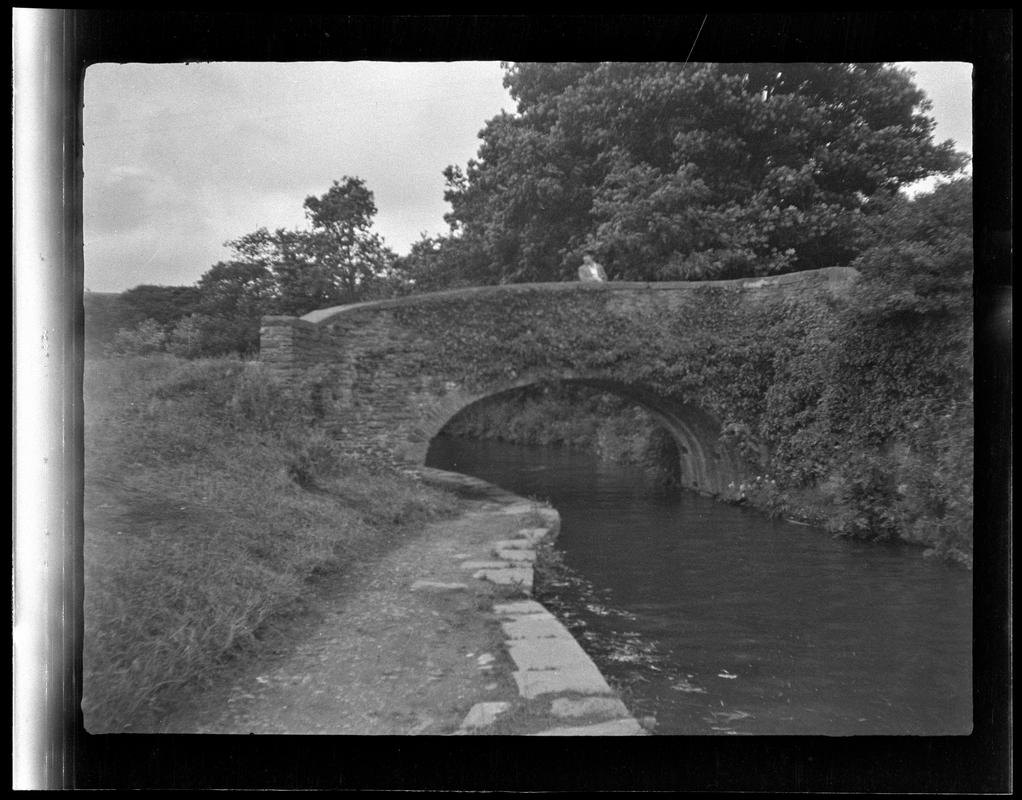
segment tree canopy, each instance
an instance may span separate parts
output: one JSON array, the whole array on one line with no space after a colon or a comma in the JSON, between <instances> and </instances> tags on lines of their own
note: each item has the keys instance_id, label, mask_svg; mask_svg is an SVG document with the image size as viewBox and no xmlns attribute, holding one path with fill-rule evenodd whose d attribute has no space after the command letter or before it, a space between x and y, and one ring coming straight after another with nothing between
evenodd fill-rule
<instances>
[{"instance_id":1,"label":"tree canopy","mask_svg":"<svg viewBox=\"0 0 1022 800\"><path fill-rule=\"evenodd\" d=\"M485 124L478 156L463 169L453 166L446 170L449 225L462 253L470 250L486 270L477 283L570 280L586 252L592 253L616 280L710 279L769 274L850 263L863 249L863 219L883 213L901 187L931 175L952 175L965 164L950 142L934 143L930 104L905 71L886 64L705 64L613 63L520 63L506 66L505 84L517 102L517 114L502 113Z\"/></svg>"},{"instance_id":2,"label":"tree canopy","mask_svg":"<svg viewBox=\"0 0 1022 800\"><path fill-rule=\"evenodd\" d=\"M115 302L90 301L88 327L93 347L113 338L113 349L126 351L167 349L189 357L230 353L249 354L258 350L260 316L267 314L303 315L311 310L394 294L402 288L393 268L396 256L370 228L377 210L372 193L361 178L347 177L334 183L323 196L307 196L304 206L310 229L278 229L273 232L264 227L226 243L234 251L231 260L218 262L203 274L195 286L177 287L138 286L117 296Z\"/></svg>"},{"instance_id":3,"label":"tree canopy","mask_svg":"<svg viewBox=\"0 0 1022 800\"><path fill-rule=\"evenodd\" d=\"M140 285L121 293L119 304L119 323L128 326L139 323L146 319L152 319L163 325L170 324L194 311L200 298L200 290L194 286L172 286Z\"/></svg>"},{"instance_id":4,"label":"tree canopy","mask_svg":"<svg viewBox=\"0 0 1022 800\"><path fill-rule=\"evenodd\" d=\"M236 262L267 270L273 281L274 308L276 313L300 315L314 309L355 302L371 296L385 285L395 255L370 228L377 210L372 193L361 178L347 177L335 182L324 195L306 197L304 208L312 230L259 229L227 243L236 253Z\"/></svg>"}]
</instances>

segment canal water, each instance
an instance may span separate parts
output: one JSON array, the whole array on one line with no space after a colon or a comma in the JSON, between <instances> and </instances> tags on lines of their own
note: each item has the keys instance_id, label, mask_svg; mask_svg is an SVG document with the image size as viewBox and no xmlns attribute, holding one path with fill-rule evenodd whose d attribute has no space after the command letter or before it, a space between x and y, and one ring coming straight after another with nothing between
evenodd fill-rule
<instances>
[{"instance_id":1,"label":"canal water","mask_svg":"<svg viewBox=\"0 0 1022 800\"><path fill-rule=\"evenodd\" d=\"M441 438L432 443L427 465L477 476L523 496L547 500L561 513L563 527L554 549L561 564L537 584L537 597L565 622L637 716L655 717L657 735L959 735L971 732L972 573L922 557L917 549L859 543L830 537L820 529L769 519L754 511L726 505L692 493L656 489L644 472L565 449Z\"/></svg>"}]
</instances>

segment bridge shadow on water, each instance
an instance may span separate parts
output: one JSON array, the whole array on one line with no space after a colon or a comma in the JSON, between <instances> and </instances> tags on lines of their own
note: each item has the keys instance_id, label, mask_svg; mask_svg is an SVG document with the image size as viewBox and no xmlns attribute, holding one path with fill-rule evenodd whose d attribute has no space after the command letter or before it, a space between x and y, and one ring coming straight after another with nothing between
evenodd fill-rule
<instances>
[{"instance_id":1,"label":"bridge shadow on water","mask_svg":"<svg viewBox=\"0 0 1022 800\"><path fill-rule=\"evenodd\" d=\"M568 378L561 380L541 380L520 384L474 400L470 399L443 423L435 435L473 438L531 445L566 445L590 452L607 460L642 466L656 476L656 481L710 495L721 494L729 484L739 482L745 471L743 461L720 436L720 424L712 415L694 406L665 400L652 391L639 386L592 378Z\"/></svg>"}]
</instances>

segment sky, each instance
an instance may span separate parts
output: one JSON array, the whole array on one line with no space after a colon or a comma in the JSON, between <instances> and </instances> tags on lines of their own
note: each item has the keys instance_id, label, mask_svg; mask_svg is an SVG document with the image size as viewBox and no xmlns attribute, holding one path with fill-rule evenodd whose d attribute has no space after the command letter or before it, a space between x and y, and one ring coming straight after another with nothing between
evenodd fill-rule
<instances>
[{"instance_id":1,"label":"sky","mask_svg":"<svg viewBox=\"0 0 1022 800\"><path fill-rule=\"evenodd\" d=\"M464 167L478 152L479 134L487 120L516 106L504 87L499 62L337 62L142 64L93 64L86 71L84 98L84 204L85 288L92 292L119 292L140 284L191 285L216 262L231 257L224 243L264 226L270 229L307 227L302 204L307 196L324 194L335 180L357 175L374 194L378 210L374 228L394 251L404 254L422 234L446 233L443 169L452 164ZM954 139L958 150L972 153L971 64L904 61L933 104L937 140Z\"/></svg>"}]
</instances>

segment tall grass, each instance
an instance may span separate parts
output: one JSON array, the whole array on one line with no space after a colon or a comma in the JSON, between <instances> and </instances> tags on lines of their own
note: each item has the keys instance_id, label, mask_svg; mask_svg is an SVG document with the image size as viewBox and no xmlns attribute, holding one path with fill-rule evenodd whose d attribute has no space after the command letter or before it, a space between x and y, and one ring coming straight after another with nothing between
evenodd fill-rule
<instances>
[{"instance_id":1,"label":"tall grass","mask_svg":"<svg viewBox=\"0 0 1022 800\"><path fill-rule=\"evenodd\" d=\"M312 381L285 387L258 364L224 359L189 361L161 356L88 360L85 372L85 624L83 710L87 729L93 732L155 730L180 693L208 681L232 656L257 647L264 626L295 609L313 576L327 572L352 569L424 521L455 512L457 499L390 471L369 468L348 458L317 427L316 384Z\"/></svg>"}]
</instances>

